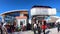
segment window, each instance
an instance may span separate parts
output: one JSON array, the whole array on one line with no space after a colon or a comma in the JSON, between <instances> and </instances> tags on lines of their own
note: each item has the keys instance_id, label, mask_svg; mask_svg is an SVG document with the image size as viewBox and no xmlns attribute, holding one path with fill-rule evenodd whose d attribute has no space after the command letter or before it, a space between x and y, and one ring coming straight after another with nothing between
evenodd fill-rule
<instances>
[{"instance_id":1,"label":"window","mask_svg":"<svg viewBox=\"0 0 60 34\"><path fill-rule=\"evenodd\" d=\"M22 20L19 22L25 24L25 20Z\"/></svg>"},{"instance_id":2,"label":"window","mask_svg":"<svg viewBox=\"0 0 60 34\"><path fill-rule=\"evenodd\" d=\"M26 19L20 19L20 26L21 24L26 25Z\"/></svg>"}]
</instances>

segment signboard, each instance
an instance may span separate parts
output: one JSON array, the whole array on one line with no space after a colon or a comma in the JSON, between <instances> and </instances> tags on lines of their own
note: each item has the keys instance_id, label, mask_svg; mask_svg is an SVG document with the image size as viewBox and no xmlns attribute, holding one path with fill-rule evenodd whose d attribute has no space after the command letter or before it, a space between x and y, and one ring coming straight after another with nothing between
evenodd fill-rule
<instances>
[{"instance_id":1,"label":"signboard","mask_svg":"<svg viewBox=\"0 0 60 34\"><path fill-rule=\"evenodd\" d=\"M31 16L36 15L55 15L56 13L56 9L54 8L32 8L31 11Z\"/></svg>"}]
</instances>

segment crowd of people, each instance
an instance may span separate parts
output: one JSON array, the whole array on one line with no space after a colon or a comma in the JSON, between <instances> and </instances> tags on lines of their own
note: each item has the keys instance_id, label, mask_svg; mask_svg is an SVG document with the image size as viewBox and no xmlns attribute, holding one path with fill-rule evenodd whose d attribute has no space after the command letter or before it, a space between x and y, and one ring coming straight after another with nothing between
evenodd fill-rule
<instances>
[{"instance_id":1,"label":"crowd of people","mask_svg":"<svg viewBox=\"0 0 60 34\"><path fill-rule=\"evenodd\" d=\"M16 29L17 27L16 27L16 23L14 22L13 25L10 25L8 22L7 24L5 23L4 25L2 22L0 27L0 30L1 30L1 34L5 33L4 34L11 34L12 32L16 32ZM45 29L46 29L46 21L44 21L42 25L38 22L38 24L35 23L33 25L34 34L36 34L36 30L38 30L38 34L41 34L41 30L43 30L43 33L45 34ZM24 31L24 30L31 30L31 28L32 27L31 24L27 23L27 26L23 26L22 22L20 25L21 25L21 31ZM3 31L5 31L3 32ZM6 24L6 25L5 25Z\"/></svg>"},{"instance_id":2,"label":"crowd of people","mask_svg":"<svg viewBox=\"0 0 60 34\"><path fill-rule=\"evenodd\" d=\"M2 34L12 34L10 33L15 32L16 28L16 23L13 23L13 25L10 25L10 23L1 23L0 27L1 33Z\"/></svg>"},{"instance_id":3,"label":"crowd of people","mask_svg":"<svg viewBox=\"0 0 60 34\"><path fill-rule=\"evenodd\" d=\"M13 25L10 25L9 23L4 23L4 24L2 23L0 24L0 31L1 31L1 34L11 34L12 32L16 32L17 27L15 22L13 23ZM33 24L33 31L34 31L34 34L36 34L36 31L38 31L38 34L41 34L42 30L44 34L45 34L45 31L48 26L47 26L46 21L43 21L42 24L39 21L38 24L36 23ZM27 23L27 26L23 26L22 22L20 25L21 25L21 29L20 29L21 31L32 30L32 24ZM60 31L60 22L57 23L57 30L58 30L58 32ZM6 24L6 25L5 25Z\"/></svg>"},{"instance_id":4,"label":"crowd of people","mask_svg":"<svg viewBox=\"0 0 60 34\"><path fill-rule=\"evenodd\" d=\"M1 23L0 27L1 33L2 34L12 34L12 32L17 32L17 30L20 31L32 30L31 29L31 24L27 23L27 26L24 26L23 23L20 23L20 29L18 30L18 28L15 22L14 22L12 26L10 23Z\"/></svg>"},{"instance_id":5,"label":"crowd of people","mask_svg":"<svg viewBox=\"0 0 60 34\"><path fill-rule=\"evenodd\" d=\"M45 29L47 28L46 23L46 22L45 20L41 26L40 22L37 23L39 24L34 23L34 34L36 34L36 31L38 31L38 34L41 34L42 29L44 34L45 34Z\"/></svg>"}]
</instances>

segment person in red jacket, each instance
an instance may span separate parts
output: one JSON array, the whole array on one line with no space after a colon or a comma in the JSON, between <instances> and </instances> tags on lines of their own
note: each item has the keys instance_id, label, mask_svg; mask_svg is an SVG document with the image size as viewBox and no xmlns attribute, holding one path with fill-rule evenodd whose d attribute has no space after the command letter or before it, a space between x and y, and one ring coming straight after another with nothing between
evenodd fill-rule
<instances>
[{"instance_id":1,"label":"person in red jacket","mask_svg":"<svg viewBox=\"0 0 60 34\"><path fill-rule=\"evenodd\" d=\"M47 28L46 24L46 20L45 22L44 20L42 25L43 33L45 34L45 29Z\"/></svg>"}]
</instances>

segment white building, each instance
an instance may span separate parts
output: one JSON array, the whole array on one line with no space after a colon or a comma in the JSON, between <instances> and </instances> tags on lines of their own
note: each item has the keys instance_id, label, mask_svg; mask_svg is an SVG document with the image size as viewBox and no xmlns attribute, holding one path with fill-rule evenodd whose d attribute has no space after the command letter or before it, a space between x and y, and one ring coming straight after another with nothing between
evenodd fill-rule
<instances>
[{"instance_id":1,"label":"white building","mask_svg":"<svg viewBox=\"0 0 60 34\"><path fill-rule=\"evenodd\" d=\"M47 21L49 23L54 22L54 23L59 21L60 19L60 17L58 16L50 16L49 20L48 18Z\"/></svg>"},{"instance_id":2,"label":"white building","mask_svg":"<svg viewBox=\"0 0 60 34\"><path fill-rule=\"evenodd\" d=\"M35 21L40 22L38 21L42 22L42 20L43 20L49 16L55 16L56 14L56 8L52 8L48 6L33 6L30 11L31 11L32 21L34 21L36 23ZM33 19L34 18L36 19Z\"/></svg>"}]
</instances>

